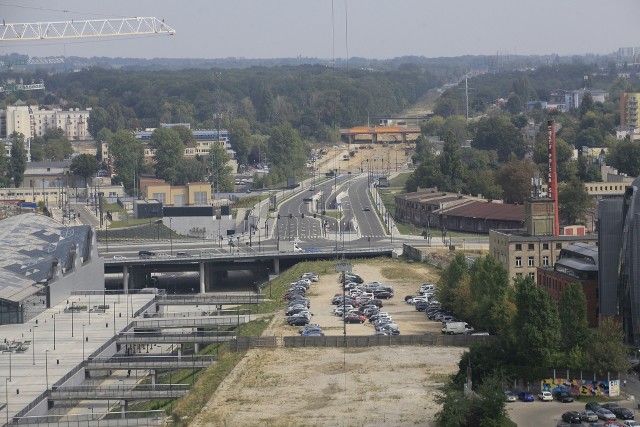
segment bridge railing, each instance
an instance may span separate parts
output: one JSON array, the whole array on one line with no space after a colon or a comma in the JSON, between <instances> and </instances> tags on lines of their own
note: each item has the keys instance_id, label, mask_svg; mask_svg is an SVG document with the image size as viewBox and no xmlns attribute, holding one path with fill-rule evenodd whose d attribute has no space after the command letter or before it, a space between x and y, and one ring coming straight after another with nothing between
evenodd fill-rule
<instances>
[{"instance_id":1,"label":"bridge railing","mask_svg":"<svg viewBox=\"0 0 640 427\"><path fill-rule=\"evenodd\" d=\"M162 303L172 303L213 305L226 304L256 304L264 302L265 296L263 295L245 295L213 294L211 295L159 295L156 299L157 302Z\"/></svg>"}]
</instances>

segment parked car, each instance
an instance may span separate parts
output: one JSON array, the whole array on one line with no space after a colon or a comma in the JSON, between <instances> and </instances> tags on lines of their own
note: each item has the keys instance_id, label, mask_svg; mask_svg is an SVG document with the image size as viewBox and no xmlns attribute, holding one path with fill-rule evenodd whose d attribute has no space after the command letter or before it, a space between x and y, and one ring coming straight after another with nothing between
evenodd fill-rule
<instances>
[{"instance_id":1,"label":"parked car","mask_svg":"<svg viewBox=\"0 0 640 427\"><path fill-rule=\"evenodd\" d=\"M303 326L308 324L310 320L305 317L296 317L296 318L289 320L288 323L292 326Z\"/></svg>"},{"instance_id":2,"label":"parked car","mask_svg":"<svg viewBox=\"0 0 640 427\"><path fill-rule=\"evenodd\" d=\"M401 332L397 329L383 329L375 332L374 335L381 335L386 336L395 335L399 335L400 333Z\"/></svg>"},{"instance_id":3,"label":"parked car","mask_svg":"<svg viewBox=\"0 0 640 427\"><path fill-rule=\"evenodd\" d=\"M585 410L590 410L594 412L596 412L601 406L600 404L594 401L591 401L586 404L585 405Z\"/></svg>"},{"instance_id":4,"label":"parked car","mask_svg":"<svg viewBox=\"0 0 640 427\"><path fill-rule=\"evenodd\" d=\"M580 413L576 411L568 411L564 413L563 413L561 419L562 417L562 421L571 423L572 424L581 424L581 421L582 422Z\"/></svg>"},{"instance_id":5,"label":"parked car","mask_svg":"<svg viewBox=\"0 0 640 427\"><path fill-rule=\"evenodd\" d=\"M625 420L623 424L624 427L640 427L640 423L636 421L632 420Z\"/></svg>"},{"instance_id":6,"label":"parked car","mask_svg":"<svg viewBox=\"0 0 640 427\"><path fill-rule=\"evenodd\" d=\"M323 331L319 328L310 328L300 333L300 335L305 336L324 336L324 335ZM321 335L315 335L317 334L323 334Z\"/></svg>"},{"instance_id":7,"label":"parked car","mask_svg":"<svg viewBox=\"0 0 640 427\"><path fill-rule=\"evenodd\" d=\"M553 397L551 392L547 391L541 391L538 395L538 399L542 401L553 401Z\"/></svg>"},{"instance_id":8,"label":"parked car","mask_svg":"<svg viewBox=\"0 0 640 427\"><path fill-rule=\"evenodd\" d=\"M427 307L428 307L428 303L420 301L421 302L416 303L415 305L415 309L418 311L426 311Z\"/></svg>"},{"instance_id":9,"label":"parked car","mask_svg":"<svg viewBox=\"0 0 640 427\"><path fill-rule=\"evenodd\" d=\"M155 256L155 253L150 251L145 250L141 250L140 252L139 250L139 257L142 258L149 258Z\"/></svg>"},{"instance_id":10,"label":"parked car","mask_svg":"<svg viewBox=\"0 0 640 427\"><path fill-rule=\"evenodd\" d=\"M603 407L600 407L595 411L598 416L599 419L607 421L608 420L616 420L616 417L614 413Z\"/></svg>"},{"instance_id":11,"label":"parked car","mask_svg":"<svg viewBox=\"0 0 640 427\"><path fill-rule=\"evenodd\" d=\"M526 402L533 402L535 399L533 394L529 392L525 391L522 391L518 393L518 396L519 400Z\"/></svg>"},{"instance_id":12,"label":"parked car","mask_svg":"<svg viewBox=\"0 0 640 427\"><path fill-rule=\"evenodd\" d=\"M176 257L191 257L191 254L188 253L183 251L179 251L176 253Z\"/></svg>"},{"instance_id":13,"label":"parked car","mask_svg":"<svg viewBox=\"0 0 640 427\"><path fill-rule=\"evenodd\" d=\"M514 402L518 399L516 394L508 390L506 390L505 392L504 390L505 400L507 402Z\"/></svg>"},{"instance_id":14,"label":"parked car","mask_svg":"<svg viewBox=\"0 0 640 427\"><path fill-rule=\"evenodd\" d=\"M570 392L563 390L559 390L554 393L554 398L559 401L563 403L569 403L574 401L573 397ZM585 408L588 409L590 408Z\"/></svg>"},{"instance_id":15,"label":"parked car","mask_svg":"<svg viewBox=\"0 0 640 427\"><path fill-rule=\"evenodd\" d=\"M364 323L365 319L367 319L363 316L360 316L356 314L352 314L348 313L344 316L344 322L347 323Z\"/></svg>"},{"instance_id":16,"label":"parked car","mask_svg":"<svg viewBox=\"0 0 640 427\"><path fill-rule=\"evenodd\" d=\"M634 416L633 412L626 408L617 406L619 407L609 409L618 419L627 420L633 420Z\"/></svg>"},{"instance_id":17,"label":"parked car","mask_svg":"<svg viewBox=\"0 0 640 427\"><path fill-rule=\"evenodd\" d=\"M114 255L112 260L121 261L128 259L124 256L120 255Z\"/></svg>"},{"instance_id":18,"label":"parked car","mask_svg":"<svg viewBox=\"0 0 640 427\"><path fill-rule=\"evenodd\" d=\"M581 417L582 421L589 422L596 422L598 421L598 417L596 413L594 411L590 410L586 410L581 413Z\"/></svg>"}]
</instances>

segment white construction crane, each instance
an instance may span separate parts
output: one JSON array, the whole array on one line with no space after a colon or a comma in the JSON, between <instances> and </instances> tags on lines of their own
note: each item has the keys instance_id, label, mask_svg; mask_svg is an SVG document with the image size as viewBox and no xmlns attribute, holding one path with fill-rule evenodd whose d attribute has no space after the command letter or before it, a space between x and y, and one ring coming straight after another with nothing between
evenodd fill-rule
<instances>
[{"instance_id":1,"label":"white construction crane","mask_svg":"<svg viewBox=\"0 0 640 427\"><path fill-rule=\"evenodd\" d=\"M133 17L127 18L92 20L77 20L53 22L21 23L1 23L0 28L0 41L16 41L73 38L98 37L142 35L165 34L171 35L175 34L175 30L167 25L163 21L153 17Z\"/></svg>"}]
</instances>

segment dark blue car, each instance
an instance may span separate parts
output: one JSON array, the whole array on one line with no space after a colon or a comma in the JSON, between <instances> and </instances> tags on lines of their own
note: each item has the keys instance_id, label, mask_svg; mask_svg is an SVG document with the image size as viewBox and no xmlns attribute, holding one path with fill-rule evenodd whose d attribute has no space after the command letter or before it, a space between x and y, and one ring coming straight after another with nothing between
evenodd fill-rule
<instances>
[{"instance_id":1,"label":"dark blue car","mask_svg":"<svg viewBox=\"0 0 640 427\"><path fill-rule=\"evenodd\" d=\"M526 402L533 402L535 399L533 394L529 392L525 391L522 391L518 393L518 396L519 400Z\"/></svg>"}]
</instances>

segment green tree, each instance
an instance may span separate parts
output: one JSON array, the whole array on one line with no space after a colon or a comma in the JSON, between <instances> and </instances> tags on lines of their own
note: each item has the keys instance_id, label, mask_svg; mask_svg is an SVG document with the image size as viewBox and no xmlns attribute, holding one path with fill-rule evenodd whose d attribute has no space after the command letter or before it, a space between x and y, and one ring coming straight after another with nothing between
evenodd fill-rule
<instances>
[{"instance_id":1,"label":"green tree","mask_svg":"<svg viewBox=\"0 0 640 427\"><path fill-rule=\"evenodd\" d=\"M618 169L620 173L624 173L633 176L640 176L640 144L632 141L621 141L610 148L607 157L607 163Z\"/></svg>"},{"instance_id":2,"label":"green tree","mask_svg":"<svg viewBox=\"0 0 640 427\"><path fill-rule=\"evenodd\" d=\"M425 136L432 136L441 135L441 129L445 122L444 118L440 116L433 116L421 125L421 134Z\"/></svg>"},{"instance_id":3,"label":"green tree","mask_svg":"<svg viewBox=\"0 0 640 427\"><path fill-rule=\"evenodd\" d=\"M178 166L177 173L177 181L178 185L184 185L190 182L196 182L203 181L207 170L206 166L203 162L196 159L190 158L183 158Z\"/></svg>"},{"instance_id":4,"label":"green tree","mask_svg":"<svg viewBox=\"0 0 640 427\"><path fill-rule=\"evenodd\" d=\"M524 145L521 133L511 122L508 116L497 116L481 119L478 124L472 146L479 149L486 150L494 150L497 152L499 161L504 162L508 161L513 156L520 158L524 153Z\"/></svg>"},{"instance_id":5,"label":"green tree","mask_svg":"<svg viewBox=\"0 0 640 427\"><path fill-rule=\"evenodd\" d=\"M231 121L229 128L229 137L232 148L236 151L236 158L240 164L247 164L249 154L252 146L251 137L251 131L249 123L246 119L235 119Z\"/></svg>"},{"instance_id":6,"label":"green tree","mask_svg":"<svg viewBox=\"0 0 640 427\"><path fill-rule=\"evenodd\" d=\"M103 129L109 129L109 123L110 119L107 110L101 107L94 107L91 111L87 123L89 132L93 137L97 139L99 132Z\"/></svg>"},{"instance_id":7,"label":"green tree","mask_svg":"<svg viewBox=\"0 0 640 427\"><path fill-rule=\"evenodd\" d=\"M71 166L70 168L72 173L78 176L83 176L84 181L86 187L88 177L93 176L97 173L100 168L100 164L94 155L87 154L80 154L72 159Z\"/></svg>"},{"instance_id":8,"label":"green tree","mask_svg":"<svg viewBox=\"0 0 640 427\"><path fill-rule=\"evenodd\" d=\"M591 198L585 189L583 184L576 176L570 183L560 187L558 196L560 201L559 205L559 209L563 218L567 224L584 224L585 218L585 212L587 208L591 207L593 203Z\"/></svg>"},{"instance_id":9,"label":"green tree","mask_svg":"<svg viewBox=\"0 0 640 427\"><path fill-rule=\"evenodd\" d=\"M508 332L506 325L511 325L511 319L514 314L514 307L510 300L510 293L511 289L507 272L503 266L491 256L486 256L475 261L470 271L471 293L470 302L470 320L475 327L493 333Z\"/></svg>"},{"instance_id":10,"label":"green tree","mask_svg":"<svg viewBox=\"0 0 640 427\"><path fill-rule=\"evenodd\" d=\"M587 112L593 111L594 107L594 103L593 98L590 92L585 92L582 98L579 109L579 115L582 119Z\"/></svg>"},{"instance_id":11,"label":"green tree","mask_svg":"<svg viewBox=\"0 0 640 427\"><path fill-rule=\"evenodd\" d=\"M211 173L210 175L212 184L215 192L233 191L232 169L228 164L230 157L225 148L224 148L219 145L212 146L209 154L208 163L211 167Z\"/></svg>"},{"instance_id":12,"label":"green tree","mask_svg":"<svg viewBox=\"0 0 640 427\"><path fill-rule=\"evenodd\" d=\"M561 339L561 350L568 351L576 347L586 348L590 337L587 318L587 301L583 291L582 286L578 283L572 283L566 287L561 297L559 304L559 312Z\"/></svg>"},{"instance_id":13,"label":"green tree","mask_svg":"<svg viewBox=\"0 0 640 427\"><path fill-rule=\"evenodd\" d=\"M121 182L129 194L133 194L134 184L137 175L142 169L144 154L144 149L141 143L137 141L131 132L124 130L119 130L113 134L108 142L109 146L109 151L114 158L114 165L117 176L117 181Z\"/></svg>"},{"instance_id":14,"label":"green tree","mask_svg":"<svg viewBox=\"0 0 640 427\"><path fill-rule=\"evenodd\" d=\"M45 160L44 147L46 143L43 137L37 136L32 139L30 147L31 159L32 162L39 162Z\"/></svg>"},{"instance_id":15,"label":"green tree","mask_svg":"<svg viewBox=\"0 0 640 427\"><path fill-rule=\"evenodd\" d=\"M560 325L556 303L552 301L543 289L535 285L531 278L525 278L515 279L515 298L516 312L513 322L513 334L518 350L521 365L531 367L550 367L559 345L560 335L559 331Z\"/></svg>"},{"instance_id":16,"label":"green tree","mask_svg":"<svg viewBox=\"0 0 640 427\"><path fill-rule=\"evenodd\" d=\"M574 148L561 138L556 138L556 163L558 178L559 181L568 181L578 172L576 163L573 159L573 154ZM539 137L535 144L533 160L538 166L542 175L546 175L548 168L548 143L545 132L544 137Z\"/></svg>"},{"instance_id":17,"label":"green tree","mask_svg":"<svg viewBox=\"0 0 640 427\"><path fill-rule=\"evenodd\" d=\"M12 147L10 152L10 156L8 172L12 180L15 187L20 187L23 181L27 165L27 155L24 146L24 135L15 132L11 135Z\"/></svg>"},{"instance_id":18,"label":"green tree","mask_svg":"<svg viewBox=\"0 0 640 427\"><path fill-rule=\"evenodd\" d=\"M602 316L599 325L598 330L594 333L586 350L588 354L589 368L601 373L609 372L627 372L630 367L630 363L627 354L627 350L624 344L624 336L621 324L612 317Z\"/></svg>"},{"instance_id":19,"label":"green tree","mask_svg":"<svg viewBox=\"0 0 640 427\"><path fill-rule=\"evenodd\" d=\"M496 174L496 183L502 188L504 201L508 203L522 203L531 195L531 179L540 174L535 164L528 160L511 160L500 168Z\"/></svg>"},{"instance_id":20,"label":"green tree","mask_svg":"<svg viewBox=\"0 0 640 427\"><path fill-rule=\"evenodd\" d=\"M6 151L4 148L4 143L0 148L0 187L3 188L7 187L10 183L9 174L9 159L7 158Z\"/></svg>"},{"instance_id":21,"label":"green tree","mask_svg":"<svg viewBox=\"0 0 640 427\"><path fill-rule=\"evenodd\" d=\"M469 276L469 268L465 256L461 253L457 253L453 260L451 262L442 272L438 283L437 296L443 307L450 309L454 308L456 296L456 290L461 282L467 277Z\"/></svg>"},{"instance_id":22,"label":"green tree","mask_svg":"<svg viewBox=\"0 0 640 427\"><path fill-rule=\"evenodd\" d=\"M156 149L155 156L155 164L156 176L165 180L174 185L178 183L178 173L179 165L184 155L184 145L177 131L171 128L158 128L151 134L151 145Z\"/></svg>"},{"instance_id":23,"label":"green tree","mask_svg":"<svg viewBox=\"0 0 640 427\"><path fill-rule=\"evenodd\" d=\"M288 176L294 176L300 174L304 167L307 158L305 145L296 130L289 124L282 124L271 129L270 136L267 142L267 156L270 166L270 174L274 174L275 178L283 180Z\"/></svg>"},{"instance_id":24,"label":"green tree","mask_svg":"<svg viewBox=\"0 0 640 427\"><path fill-rule=\"evenodd\" d=\"M439 162L441 173L445 180L445 186L441 189L446 191L457 192L462 191L466 174L466 169L461 160L460 147L453 133L449 133L445 138L443 149L443 151L439 157Z\"/></svg>"}]
</instances>

